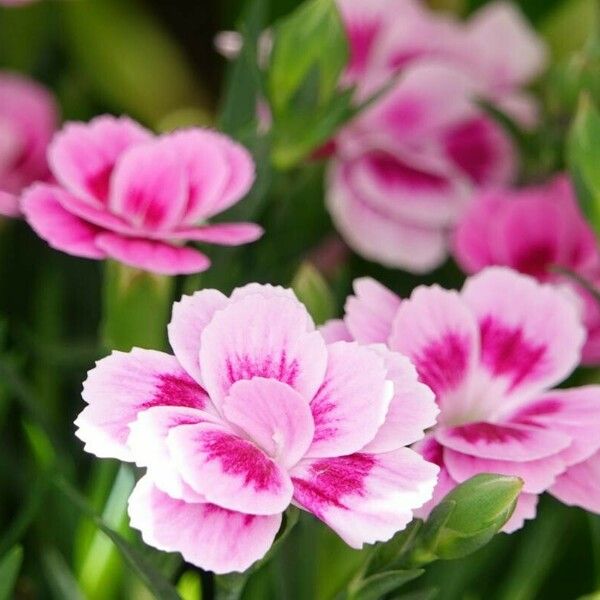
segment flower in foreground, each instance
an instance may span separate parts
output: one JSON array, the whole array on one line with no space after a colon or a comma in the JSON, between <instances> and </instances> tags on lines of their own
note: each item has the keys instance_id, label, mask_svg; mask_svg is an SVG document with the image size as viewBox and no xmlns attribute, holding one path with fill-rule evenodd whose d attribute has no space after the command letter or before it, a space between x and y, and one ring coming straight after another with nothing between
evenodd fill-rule
<instances>
[{"instance_id":1,"label":"flower in foreground","mask_svg":"<svg viewBox=\"0 0 600 600\"><path fill-rule=\"evenodd\" d=\"M487 472L522 477L524 485L516 510L504 530L510 532L522 526L524 520L535 516L538 495L547 490L568 504L577 504L600 513L600 488L597 478L583 478L599 471L598 459L587 460L600 450L600 386L591 385L569 389L551 389L567 377L579 363L585 335L575 304L561 291L504 267L490 267L468 279L461 292L447 290L435 285L417 287L409 299L401 300L387 288L370 279L359 279L354 284L356 295L347 299L345 321L332 322L322 331L327 339L354 339L366 344L385 343L390 349L404 354L415 364L421 380L435 392L440 413L436 427L415 448L429 460L441 465L441 473L432 502L423 510L423 515L457 484L479 473Z\"/></svg>"},{"instance_id":2,"label":"flower in foreground","mask_svg":"<svg viewBox=\"0 0 600 600\"><path fill-rule=\"evenodd\" d=\"M19 216L18 196L24 187L37 180L46 179L49 173L46 161L46 150L57 125L57 109L51 94L43 87L34 81L13 73L0 72L0 215L14 217Z\"/></svg>"},{"instance_id":3,"label":"flower in foreground","mask_svg":"<svg viewBox=\"0 0 600 600\"><path fill-rule=\"evenodd\" d=\"M478 195L456 229L453 242L453 252L459 265L468 273L475 273L489 265L505 265L542 281L570 288L583 309L584 321L588 335L583 351L583 363L600 364L600 304L590 291L565 275L565 269L597 286L600 281L600 250L593 231L581 213L571 184L566 176L561 175L546 184L518 189L500 189L485 191Z\"/></svg>"},{"instance_id":4,"label":"flower in foreground","mask_svg":"<svg viewBox=\"0 0 600 600\"><path fill-rule=\"evenodd\" d=\"M234 205L247 193L254 179L254 164L248 151L226 136L211 130L196 128L155 136L130 119L100 116L87 123L69 123L53 139L48 154L50 168L59 185L37 184L29 188L22 197L22 210L33 229L53 247L73 255L96 259L111 258L134 267L163 274L198 273L208 268L211 262L202 252L184 245L188 241L232 245L255 241L262 233L262 228L252 223L206 224L206 220Z\"/></svg>"},{"instance_id":5,"label":"flower in foreground","mask_svg":"<svg viewBox=\"0 0 600 600\"><path fill-rule=\"evenodd\" d=\"M407 0L340 0L339 5L349 36L351 58L344 82L356 85L357 102L366 99L401 74L396 83L336 137L328 179L327 204L337 228L350 246L361 255L379 263L416 272L426 272L441 264L447 255L448 231L455 225L477 188L508 183L515 177L516 157L512 143L502 128L473 101L482 97L506 111L525 127L535 122L535 104L519 89L541 71L544 64L544 46L516 9L508 3L494 3L478 12L465 24L424 8L420 3Z\"/></svg>"},{"instance_id":6,"label":"flower in foreground","mask_svg":"<svg viewBox=\"0 0 600 600\"><path fill-rule=\"evenodd\" d=\"M326 343L303 306L289 290L254 284L235 290L229 298L215 290L203 290L176 302L168 332L174 355L136 348L129 353L116 352L98 362L84 384L83 397L88 404L76 421L78 435L92 454L129 461L147 469L128 501L131 522L148 544L167 551L179 551L187 561L216 572L243 571L267 552L279 529L283 513L291 503L310 512L326 523L353 547L390 538L413 518L413 511L431 498L439 468L404 446L423 438L424 430L434 424L437 411L431 390L417 380L417 373L406 358L379 345L371 347L348 342Z\"/></svg>"}]
</instances>

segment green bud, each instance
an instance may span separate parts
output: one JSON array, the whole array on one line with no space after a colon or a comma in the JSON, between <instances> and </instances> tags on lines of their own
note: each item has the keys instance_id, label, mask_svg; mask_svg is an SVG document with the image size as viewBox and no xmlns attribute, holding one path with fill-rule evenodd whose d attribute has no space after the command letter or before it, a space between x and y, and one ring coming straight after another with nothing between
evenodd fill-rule
<instances>
[{"instance_id":1,"label":"green bud","mask_svg":"<svg viewBox=\"0 0 600 600\"><path fill-rule=\"evenodd\" d=\"M520 478L488 474L480 474L468 480L451 491L433 511L423 527L410 557L411 564L420 565L438 559L454 559L470 554L484 545L503 527L513 513L523 483Z\"/></svg>"},{"instance_id":2,"label":"green bud","mask_svg":"<svg viewBox=\"0 0 600 600\"><path fill-rule=\"evenodd\" d=\"M292 287L300 301L304 304L316 323L321 324L334 316L335 312L335 300L327 282L321 274L311 263L306 262L301 265L292 282Z\"/></svg>"}]
</instances>

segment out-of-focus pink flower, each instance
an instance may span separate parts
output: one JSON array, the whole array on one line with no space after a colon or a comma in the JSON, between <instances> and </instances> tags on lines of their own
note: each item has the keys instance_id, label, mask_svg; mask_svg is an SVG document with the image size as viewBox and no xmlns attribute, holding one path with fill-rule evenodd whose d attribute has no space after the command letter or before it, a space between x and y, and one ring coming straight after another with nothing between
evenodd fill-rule
<instances>
[{"instance_id":1,"label":"out-of-focus pink flower","mask_svg":"<svg viewBox=\"0 0 600 600\"><path fill-rule=\"evenodd\" d=\"M447 254L448 235L467 206L475 189L509 183L517 172L514 146L504 131L474 101L483 97L504 109L523 124L530 124L535 117L533 108L519 89L544 66L544 48L513 6L503 3L490 5L464 24L443 15L426 10L420 3L410 0L382 0L367 3L356 0L338 1L348 32L352 57L343 82L356 86L357 101L364 100L398 76L397 82L377 102L341 131L332 147L334 157L330 165L327 204L337 227L352 248L367 258L391 267L399 267L415 272L429 271L442 263ZM508 38L519 51L516 55L503 44L485 45L484 39L491 36Z\"/></svg>"},{"instance_id":2,"label":"out-of-focus pink flower","mask_svg":"<svg viewBox=\"0 0 600 600\"><path fill-rule=\"evenodd\" d=\"M323 332L327 339L353 339L365 344L384 343L387 347L408 357L416 366L420 380L435 392L440 412L437 425L424 440L415 446L425 458L442 468L433 500L419 513L424 515L454 486L478 473L487 472L518 476L525 482L515 513L505 528L508 533L522 526L524 519L534 518L538 494L547 490L569 504L578 504L600 512L600 491L596 481L586 481L586 477L599 469L600 386L593 385L569 389L550 389L565 379L579 363L585 334L576 306L557 288L503 267L489 267L467 280L461 292L445 290L438 286L419 287L404 301L372 279L359 279L354 283L355 295L348 298L344 320L329 323Z\"/></svg>"},{"instance_id":3,"label":"out-of-focus pink flower","mask_svg":"<svg viewBox=\"0 0 600 600\"><path fill-rule=\"evenodd\" d=\"M0 0L0 7L1 5L8 6L18 6L32 3L37 1L39 0Z\"/></svg>"},{"instance_id":4,"label":"out-of-focus pink flower","mask_svg":"<svg viewBox=\"0 0 600 600\"><path fill-rule=\"evenodd\" d=\"M226 136L211 130L197 128L179 131L157 137L130 119L100 116L87 123L69 123L54 137L48 153L50 167L59 185L36 184L28 189L22 197L22 210L33 229L53 247L73 255L97 259L111 258L135 267L163 274L193 273L205 270L211 263L204 254L183 244L190 241L229 245L237 245L254 241L262 235L262 228L252 223L206 224L206 220L235 204L248 192L254 179L254 164L249 152Z\"/></svg>"},{"instance_id":5,"label":"out-of-focus pink flower","mask_svg":"<svg viewBox=\"0 0 600 600\"><path fill-rule=\"evenodd\" d=\"M407 359L380 346L364 346L346 342L326 343L305 309L289 289L253 284L235 290L229 298L215 290L204 290L183 298L174 308L168 336L175 355L135 348L131 353L116 352L98 362L84 384L83 396L88 405L77 419L78 435L92 454L134 462L147 470L130 497L129 510L132 525L140 530L146 543L167 551L180 551L187 561L216 572L243 571L267 552L279 529L283 512L292 502L330 525L352 548L390 538L412 519L413 511L430 499L439 469L405 446L423 438L424 430L434 424L437 411L431 390L417 380L416 371Z\"/></svg>"},{"instance_id":6,"label":"out-of-focus pink flower","mask_svg":"<svg viewBox=\"0 0 600 600\"><path fill-rule=\"evenodd\" d=\"M19 215L18 196L22 189L36 180L46 179L49 173L46 161L46 148L55 130L57 122L57 109L51 94L42 86L31 80L13 73L0 72L0 215L14 217Z\"/></svg>"},{"instance_id":7,"label":"out-of-focus pink flower","mask_svg":"<svg viewBox=\"0 0 600 600\"><path fill-rule=\"evenodd\" d=\"M600 282L600 250L593 232L580 212L571 183L566 176L561 175L544 185L513 189L500 189L483 192L476 197L454 233L453 252L460 266L468 273L475 273L488 265L505 265L543 281L571 287L584 312L584 322L588 331L588 340L583 352L583 362L594 364L600 363L600 306L591 293L560 272L562 268L579 275L594 285Z\"/></svg>"}]
</instances>

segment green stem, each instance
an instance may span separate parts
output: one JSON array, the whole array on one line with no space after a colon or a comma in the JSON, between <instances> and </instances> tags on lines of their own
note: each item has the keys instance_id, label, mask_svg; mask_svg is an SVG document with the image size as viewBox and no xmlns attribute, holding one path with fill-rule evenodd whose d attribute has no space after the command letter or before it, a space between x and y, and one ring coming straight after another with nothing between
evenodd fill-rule
<instances>
[{"instance_id":1,"label":"green stem","mask_svg":"<svg viewBox=\"0 0 600 600\"><path fill-rule=\"evenodd\" d=\"M600 516L595 514L589 514L588 516L592 546L594 565L594 572L596 591L600 592Z\"/></svg>"},{"instance_id":2,"label":"green stem","mask_svg":"<svg viewBox=\"0 0 600 600\"><path fill-rule=\"evenodd\" d=\"M225 575L214 575L214 600L239 600L242 596L243 591L248 579L248 575L244 573L233 573Z\"/></svg>"}]
</instances>

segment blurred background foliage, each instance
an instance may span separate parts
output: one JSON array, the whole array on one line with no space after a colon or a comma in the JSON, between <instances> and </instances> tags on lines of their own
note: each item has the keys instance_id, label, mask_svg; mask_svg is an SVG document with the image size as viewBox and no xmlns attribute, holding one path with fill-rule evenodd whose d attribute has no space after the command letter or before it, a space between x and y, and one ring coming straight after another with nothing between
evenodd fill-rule
<instances>
[{"instance_id":1,"label":"blurred background foliage","mask_svg":"<svg viewBox=\"0 0 600 600\"><path fill-rule=\"evenodd\" d=\"M192 124L218 126L249 146L257 158L258 182L248 198L232 210L231 218L256 218L267 230L261 243L242 249L208 250L215 266L205 274L177 280L173 286L145 280L143 294L157 294L164 306L184 292L211 286L227 291L249 281L292 284L320 322L340 313L353 278L370 274L405 296L418 282L460 286L463 277L452 262L421 279L369 263L349 253L337 240L323 204L323 164L314 160L301 168L275 169L270 160L269 140L256 134L255 95L260 88L255 55L244 51L237 62L229 65L213 48L215 33L238 28L250 38L300 4L295 0L47 0L17 9L0 8L0 68L23 72L46 84L57 94L64 120L87 119L102 112L127 113L157 131ZM109 350L98 341L101 325L107 347L128 346L129 339L115 339L118 320L101 324L103 265L52 251L21 222L1 221L0 230L0 456L0 598L148 598L154 584L132 556L116 551L113 543L99 529L95 514L140 550L138 536L128 529L121 509L133 483L133 472L110 461L93 461L73 435L73 419L82 407L81 383L94 360ZM537 518L514 536L499 535L479 553L461 560L437 563L408 587L403 598L427 598L440 589L439 598L520 600L578 598L600 589L600 520L544 497ZM575 108L583 68L598 76L598 62L585 63L578 54L593 33L595 0L522 0L519 4L551 46L554 65L538 87L546 103L545 143L522 148L525 158L524 179L539 178L564 165L563 142ZM275 559L251 577L244 598L333 599L363 557L304 514ZM200 598L202 574L182 568L177 559L144 548L144 559L178 582L179 594L187 600ZM467 15L485 0L430 0L434 7ZM164 346L163 313L143 315L162 324L158 333L148 332L148 345ZM532 155L539 172L527 172L527 151ZM119 274L112 274L108 285L126 286ZM583 380L599 379L595 373L577 375Z\"/></svg>"}]
</instances>

